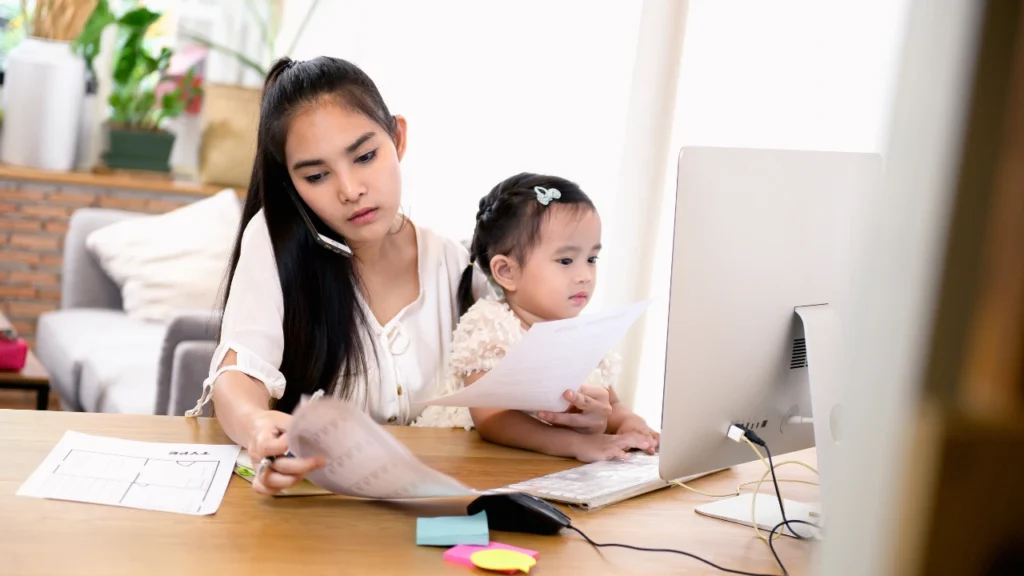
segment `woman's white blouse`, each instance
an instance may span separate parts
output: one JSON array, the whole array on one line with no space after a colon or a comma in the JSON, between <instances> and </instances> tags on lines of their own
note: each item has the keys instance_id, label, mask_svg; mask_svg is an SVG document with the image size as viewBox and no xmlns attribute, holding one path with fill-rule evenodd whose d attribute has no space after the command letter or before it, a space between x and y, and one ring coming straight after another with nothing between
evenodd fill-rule
<instances>
[{"instance_id":1,"label":"woman's white blouse","mask_svg":"<svg viewBox=\"0 0 1024 576\"><path fill-rule=\"evenodd\" d=\"M418 297L384 325L378 322L360 294L359 300L372 332L362 335L368 366L365 385L356 385L352 401L363 407L377 423L409 424L422 412L423 406L415 403L435 397L450 354L452 335L458 323L457 287L469 260L469 253L461 243L440 236L427 229L416 226L419 287ZM237 370L263 382L273 399L281 398L287 384L279 369L284 351L283 316L283 297L274 253L262 209L251 220L243 233L240 255L225 308L220 341L211 362L210 373L194 414L198 414L211 395L214 381L224 371ZM485 277L475 269L474 294L481 296L491 293ZM228 350L236 351L236 365L219 368Z\"/></svg>"}]
</instances>

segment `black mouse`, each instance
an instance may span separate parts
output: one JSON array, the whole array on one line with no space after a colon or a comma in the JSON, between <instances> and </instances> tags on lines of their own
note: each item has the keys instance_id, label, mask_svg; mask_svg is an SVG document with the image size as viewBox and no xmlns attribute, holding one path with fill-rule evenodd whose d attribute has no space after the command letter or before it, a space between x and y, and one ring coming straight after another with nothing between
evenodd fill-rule
<instances>
[{"instance_id":1,"label":"black mouse","mask_svg":"<svg viewBox=\"0 0 1024 576\"><path fill-rule=\"evenodd\" d=\"M467 509L470 515L478 514L481 510L486 511L489 528L500 531L528 533L542 535L555 535L562 529L569 526L571 522L568 516L551 504L537 497L521 492L486 494L471 502Z\"/></svg>"}]
</instances>

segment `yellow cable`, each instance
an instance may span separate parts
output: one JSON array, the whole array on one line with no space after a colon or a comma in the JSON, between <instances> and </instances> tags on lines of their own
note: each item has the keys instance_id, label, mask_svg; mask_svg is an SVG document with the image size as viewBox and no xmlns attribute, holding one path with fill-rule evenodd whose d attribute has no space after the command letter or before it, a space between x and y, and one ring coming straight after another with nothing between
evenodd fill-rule
<instances>
[{"instance_id":1,"label":"yellow cable","mask_svg":"<svg viewBox=\"0 0 1024 576\"><path fill-rule=\"evenodd\" d=\"M759 480L746 482L739 484L735 492L727 494L711 494L698 490L678 481L672 481L671 484L684 488L700 495L712 498L727 498L741 495L741 489L752 484L757 485L752 494L751 515L751 523L757 537L768 544L768 539L761 532L756 521L756 497L765 480L771 473L771 465L752 441L745 434L742 439L755 453L766 469ZM799 465L819 476L818 469L804 462L798 461L786 461L775 464L775 468L791 464ZM818 485L818 483L806 480L788 479L778 479L779 483L788 482ZM781 531L774 535L776 539L784 535ZM781 501L781 491L779 497Z\"/></svg>"},{"instance_id":2,"label":"yellow cable","mask_svg":"<svg viewBox=\"0 0 1024 576\"><path fill-rule=\"evenodd\" d=\"M741 437L743 440L757 455L759 459L766 469L770 468L769 462L765 458L755 444L745 435Z\"/></svg>"},{"instance_id":3,"label":"yellow cable","mask_svg":"<svg viewBox=\"0 0 1024 576\"><path fill-rule=\"evenodd\" d=\"M783 478L779 478L777 481L780 483L788 482L786 483L800 483L809 485L814 486L819 486L819 483L814 481L798 479ZM754 480L752 481L744 482L737 487L740 489L759 483L759 480Z\"/></svg>"},{"instance_id":4,"label":"yellow cable","mask_svg":"<svg viewBox=\"0 0 1024 576\"><path fill-rule=\"evenodd\" d=\"M712 498L726 498L730 497L739 496L740 494L738 490L736 492L728 494L714 494L706 493L691 487L681 482L677 481L672 481L671 484L684 488L700 495Z\"/></svg>"},{"instance_id":5,"label":"yellow cable","mask_svg":"<svg viewBox=\"0 0 1024 576\"><path fill-rule=\"evenodd\" d=\"M756 483L757 485L752 493L751 516L751 521L754 531L758 538L767 543L767 538L761 532L756 522L756 499L760 489L766 478L771 474L771 470L767 470ZM813 467L803 462L797 461L786 461L775 464L775 468L791 464L801 465L817 474L817 470ZM781 530L775 536L776 539L783 535ZM810 484L811 482L805 481L801 481Z\"/></svg>"}]
</instances>

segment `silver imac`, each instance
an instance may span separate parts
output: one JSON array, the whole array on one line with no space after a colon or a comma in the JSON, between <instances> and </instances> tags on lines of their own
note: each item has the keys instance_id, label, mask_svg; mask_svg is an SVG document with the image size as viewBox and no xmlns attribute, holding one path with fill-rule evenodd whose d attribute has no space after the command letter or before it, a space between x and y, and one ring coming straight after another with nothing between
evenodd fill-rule
<instances>
[{"instance_id":1,"label":"silver imac","mask_svg":"<svg viewBox=\"0 0 1024 576\"><path fill-rule=\"evenodd\" d=\"M840 322L849 305L848 289L858 229L858 208L881 183L883 162L878 154L810 151L688 147L679 154L665 370L660 476L668 480L726 468L756 459L749 446L726 437L731 424L742 424L756 432L776 455L816 446L823 491L841 435L842 407L839 382ZM699 513L750 525L751 519L750 494L698 507ZM782 520L776 500L758 497L757 525L770 528ZM816 504L786 502L787 517L814 521L822 512Z\"/></svg>"}]
</instances>

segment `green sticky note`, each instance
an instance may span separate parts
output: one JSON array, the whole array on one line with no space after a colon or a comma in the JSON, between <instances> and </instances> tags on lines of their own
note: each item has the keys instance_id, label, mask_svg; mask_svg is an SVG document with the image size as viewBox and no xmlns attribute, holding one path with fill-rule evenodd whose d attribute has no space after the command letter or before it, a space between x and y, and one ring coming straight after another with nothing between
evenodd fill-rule
<instances>
[{"instance_id":1,"label":"green sticky note","mask_svg":"<svg viewBox=\"0 0 1024 576\"><path fill-rule=\"evenodd\" d=\"M463 544L470 545L485 546L489 545L489 531L486 512L482 511L472 516L421 518L417 519L417 525L416 544L422 546L454 546Z\"/></svg>"}]
</instances>

